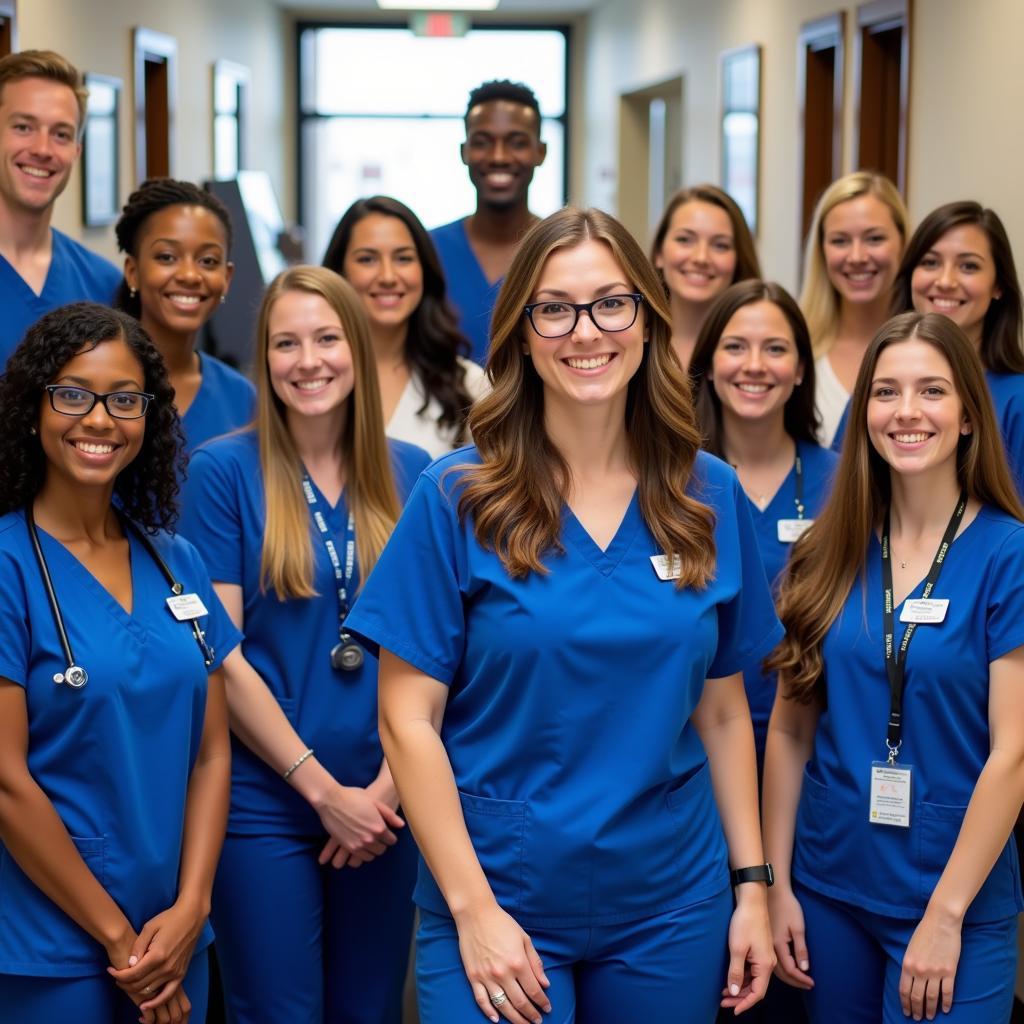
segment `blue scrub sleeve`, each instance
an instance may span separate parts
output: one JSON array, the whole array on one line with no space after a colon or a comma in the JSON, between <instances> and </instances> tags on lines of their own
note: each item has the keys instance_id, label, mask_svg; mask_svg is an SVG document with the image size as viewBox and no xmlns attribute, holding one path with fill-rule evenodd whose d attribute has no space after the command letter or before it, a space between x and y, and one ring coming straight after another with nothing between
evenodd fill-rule
<instances>
[{"instance_id":1,"label":"blue scrub sleeve","mask_svg":"<svg viewBox=\"0 0 1024 1024\"><path fill-rule=\"evenodd\" d=\"M452 499L431 471L420 476L393 533L344 624L375 654L383 647L443 684L450 684L462 660L465 643L465 618L460 580L465 578L465 543L471 542L453 507Z\"/></svg>"},{"instance_id":2,"label":"blue scrub sleeve","mask_svg":"<svg viewBox=\"0 0 1024 1024\"><path fill-rule=\"evenodd\" d=\"M1004 540L999 555L993 566L993 585L990 594L986 623L988 658L990 663L1024 645L1024 526L1016 529Z\"/></svg>"},{"instance_id":3,"label":"blue scrub sleeve","mask_svg":"<svg viewBox=\"0 0 1024 1024\"><path fill-rule=\"evenodd\" d=\"M243 531L239 503L239 468L235 461L220 457L213 452L200 448L191 455L187 482L183 489L179 531L198 549L212 580L242 586L244 579Z\"/></svg>"},{"instance_id":4,"label":"blue scrub sleeve","mask_svg":"<svg viewBox=\"0 0 1024 1024\"><path fill-rule=\"evenodd\" d=\"M27 685L30 650L30 634L28 600L21 573L13 562L13 556L5 552L0 561L0 573L4 582L0 588L0 676L22 687Z\"/></svg>"},{"instance_id":5,"label":"blue scrub sleeve","mask_svg":"<svg viewBox=\"0 0 1024 1024\"><path fill-rule=\"evenodd\" d=\"M719 578L733 578L737 587L732 597L718 606L718 644L716 654L708 673L709 678L724 677L741 671L752 662L759 661L782 639L783 629L777 618L759 550L747 499L741 489L737 478L733 474L731 501L728 493L723 494L718 513L717 548L717 571Z\"/></svg>"}]
</instances>

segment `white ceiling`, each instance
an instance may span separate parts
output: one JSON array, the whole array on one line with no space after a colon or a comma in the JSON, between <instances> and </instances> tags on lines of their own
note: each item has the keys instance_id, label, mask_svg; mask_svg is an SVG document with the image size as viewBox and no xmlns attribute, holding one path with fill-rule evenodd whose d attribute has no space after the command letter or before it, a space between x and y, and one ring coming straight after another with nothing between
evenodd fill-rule
<instances>
[{"instance_id":1,"label":"white ceiling","mask_svg":"<svg viewBox=\"0 0 1024 1024\"><path fill-rule=\"evenodd\" d=\"M573 14L588 11L599 5L602 0L501 0L498 7L495 11L487 13L493 18L503 13L514 14ZM279 6L286 8L316 9L325 13L338 12L371 12L380 10L375 0L277 0ZM392 15L397 12L380 12Z\"/></svg>"}]
</instances>

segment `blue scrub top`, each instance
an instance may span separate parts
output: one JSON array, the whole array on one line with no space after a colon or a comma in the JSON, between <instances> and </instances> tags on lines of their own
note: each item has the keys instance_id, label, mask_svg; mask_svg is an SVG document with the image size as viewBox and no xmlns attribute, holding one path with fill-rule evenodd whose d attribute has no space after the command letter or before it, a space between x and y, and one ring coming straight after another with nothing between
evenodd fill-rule
<instances>
[{"instance_id":1,"label":"blue scrub top","mask_svg":"<svg viewBox=\"0 0 1024 1024\"><path fill-rule=\"evenodd\" d=\"M0 309L4 310L0 322L0 371L5 366L10 356L21 341L28 328L47 312L71 302L91 301L110 306L123 274L111 263L87 249L58 230L51 228L52 254L50 267L41 292L38 296L4 257L0 255Z\"/></svg>"},{"instance_id":2,"label":"blue scrub top","mask_svg":"<svg viewBox=\"0 0 1024 1024\"><path fill-rule=\"evenodd\" d=\"M502 283L500 279L493 283L488 280L471 247L466 233L465 222L463 218L431 230L430 234L440 260L446 281L449 299L459 315L459 329L471 342L471 358L481 365L486 364L492 311Z\"/></svg>"},{"instance_id":3,"label":"blue scrub top","mask_svg":"<svg viewBox=\"0 0 1024 1024\"><path fill-rule=\"evenodd\" d=\"M213 580L243 587L244 656L270 689L299 735L333 776L346 785L365 786L377 776L383 756L377 732L377 659L368 655L359 670L344 673L330 667L330 651L338 641L338 595L334 573L319 533L312 529L315 598L281 600L273 590L261 591L260 572L266 511L256 432L252 430L213 441L195 452L184 493L181 530L200 550ZM313 808L238 738L233 737L232 793L229 830L238 834L320 835L324 830ZM430 457L420 449L402 442L389 441L398 494L403 501ZM334 509L313 484L316 495L343 559L348 512L343 495ZM349 594L359 586L358 563Z\"/></svg>"},{"instance_id":4,"label":"blue scrub top","mask_svg":"<svg viewBox=\"0 0 1024 1024\"><path fill-rule=\"evenodd\" d=\"M208 575L196 551L183 539L162 533L152 541L187 593L197 593L210 613L199 622L216 654L214 666L208 670L188 622L178 622L166 606L170 585L136 536L129 532L133 602L129 615L87 569L60 543L40 528L39 535L77 663L89 672L88 683L77 691L52 679L67 666L22 511L0 516L0 675L25 689L29 729L28 769L54 806L88 867L137 929L176 901L187 788L202 734L207 695L207 676L242 639L213 592ZM109 963L105 950L34 885L0 843L0 973L62 977L102 974ZM207 923L196 949L202 949L213 937Z\"/></svg>"},{"instance_id":5,"label":"blue scrub top","mask_svg":"<svg viewBox=\"0 0 1024 1024\"><path fill-rule=\"evenodd\" d=\"M912 766L912 809L909 829L868 823L871 763L885 760L890 694L884 659L880 544L873 535L867 555L864 589L858 580L824 642L828 706L819 719L812 758L804 774L796 828L792 875L811 889L881 914L915 919L921 917L956 842L970 798L989 753L989 664L1024 644L1024 524L986 505L950 546L933 597L951 599L944 622L918 626L907 656L903 712L903 743L898 763ZM966 915L967 924L1004 919L1024 910L1016 847L1011 837ZM907 626L899 621L901 605L895 610L897 647ZM923 579L909 596L921 597Z\"/></svg>"},{"instance_id":6,"label":"blue scrub top","mask_svg":"<svg viewBox=\"0 0 1024 1024\"><path fill-rule=\"evenodd\" d=\"M795 467L789 473L768 505L762 512L754 502L748 500L759 551L768 581L775 593L793 545L778 540L778 521L785 519L797 519ZM799 441L796 446L802 463L804 518L813 519L819 514L829 495L838 458L836 454L813 443ZM744 681L753 722L757 750L763 754L768 723L776 692L776 677L763 675L759 659L744 667Z\"/></svg>"},{"instance_id":7,"label":"blue scrub top","mask_svg":"<svg viewBox=\"0 0 1024 1024\"><path fill-rule=\"evenodd\" d=\"M1024 499L1024 374L999 374L986 369L985 375L993 402L996 418L1000 428L1009 467L1019 493ZM847 427L851 403L847 403L831 446L834 451L840 452Z\"/></svg>"},{"instance_id":8,"label":"blue scrub top","mask_svg":"<svg viewBox=\"0 0 1024 1024\"><path fill-rule=\"evenodd\" d=\"M199 389L180 422L186 441L186 451L190 453L206 441L251 423L255 414L256 393L253 384L239 372L208 353L198 353L200 360L201 382Z\"/></svg>"},{"instance_id":9,"label":"blue scrub top","mask_svg":"<svg viewBox=\"0 0 1024 1024\"><path fill-rule=\"evenodd\" d=\"M563 508L562 549L544 558L550 572L512 580L497 557L477 543L471 521L460 522L455 507L460 465L480 461L473 447L442 456L421 476L395 531L348 620L350 629L450 687L442 728L470 837L497 901L527 927L624 922L692 904L728 888L728 859L705 751L690 718L708 679L727 676L774 647L781 635L757 549L746 499L731 468L706 453L698 454L692 491L715 512L716 576L704 590L680 589L659 579L650 558L660 553L634 497L614 538L603 552L568 508ZM422 860L414 900L428 911L449 914L442 895Z\"/></svg>"}]
</instances>

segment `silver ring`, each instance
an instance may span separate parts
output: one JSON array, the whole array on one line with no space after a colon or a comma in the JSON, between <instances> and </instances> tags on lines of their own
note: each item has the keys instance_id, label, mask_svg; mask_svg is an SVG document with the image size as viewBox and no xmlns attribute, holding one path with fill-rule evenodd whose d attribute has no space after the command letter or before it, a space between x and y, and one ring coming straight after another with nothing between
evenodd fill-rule
<instances>
[{"instance_id":1,"label":"silver ring","mask_svg":"<svg viewBox=\"0 0 1024 1024\"><path fill-rule=\"evenodd\" d=\"M503 990L499 989L496 993L490 996L490 1001L495 1008L498 1008L508 1001L508 998L506 994Z\"/></svg>"},{"instance_id":2,"label":"silver ring","mask_svg":"<svg viewBox=\"0 0 1024 1024\"><path fill-rule=\"evenodd\" d=\"M147 994L151 993L153 987L149 986L145 986L143 989L143 993Z\"/></svg>"}]
</instances>

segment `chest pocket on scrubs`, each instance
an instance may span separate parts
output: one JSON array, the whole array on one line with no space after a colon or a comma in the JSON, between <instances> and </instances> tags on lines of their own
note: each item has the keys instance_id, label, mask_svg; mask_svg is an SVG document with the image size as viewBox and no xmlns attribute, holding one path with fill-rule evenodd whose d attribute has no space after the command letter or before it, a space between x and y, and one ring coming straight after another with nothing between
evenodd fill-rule
<instances>
[{"instance_id":1,"label":"chest pocket on scrubs","mask_svg":"<svg viewBox=\"0 0 1024 1024\"><path fill-rule=\"evenodd\" d=\"M97 962L97 954L104 959L103 951L96 942L37 887L24 873L5 848L0 847L0 926L5 934L5 946L10 949L25 950L26 961L37 964L41 961L94 968ZM104 838L71 838L85 863L102 887L107 888L107 880L105 876L106 842Z\"/></svg>"},{"instance_id":2,"label":"chest pocket on scrubs","mask_svg":"<svg viewBox=\"0 0 1024 1024\"><path fill-rule=\"evenodd\" d=\"M498 903L510 913L520 909L523 886L523 864L525 853L526 801L505 800L475 796L459 791L465 823L474 849Z\"/></svg>"}]
</instances>

